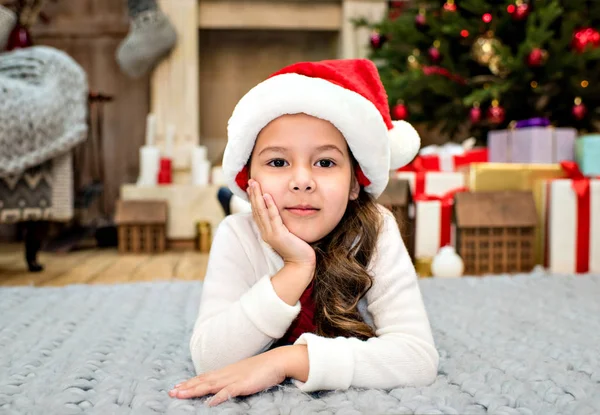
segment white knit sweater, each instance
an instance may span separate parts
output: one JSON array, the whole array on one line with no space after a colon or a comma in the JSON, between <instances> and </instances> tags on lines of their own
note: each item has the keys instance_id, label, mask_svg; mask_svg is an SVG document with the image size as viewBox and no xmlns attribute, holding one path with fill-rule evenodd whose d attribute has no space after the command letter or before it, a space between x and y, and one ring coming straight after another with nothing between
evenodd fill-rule
<instances>
[{"instance_id":1,"label":"white knit sweater","mask_svg":"<svg viewBox=\"0 0 600 415\"><path fill-rule=\"evenodd\" d=\"M378 336L365 341L354 338L326 338L308 333L303 334L294 344L307 344L309 360L309 375L306 382L293 381L302 391L346 389L350 386L387 389L403 386L419 386L431 384L436 379L439 357L434 342L415 271L392 214L382 208L385 219L370 269L374 284L366 295L367 311ZM198 374L217 369L268 350L275 341L282 337L300 311L300 302L291 307L278 297L269 279L283 267L283 260L261 237L250 212L227 217L219 226L214 239L203 289L199 313L190 342L192 360Z\"/></svg>"}]
</instances>

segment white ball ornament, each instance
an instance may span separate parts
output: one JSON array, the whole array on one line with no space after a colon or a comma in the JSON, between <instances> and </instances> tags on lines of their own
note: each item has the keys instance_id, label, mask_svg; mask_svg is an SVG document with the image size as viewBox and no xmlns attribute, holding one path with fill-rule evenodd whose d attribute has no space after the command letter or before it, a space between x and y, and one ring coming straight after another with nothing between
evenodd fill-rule
<instances>
[{"instance_id":1,"label":"white ball ornament","mask_svg":"<svg viewBox=\"0 0 600 415\"><path fill-rule=\"evenodd\" d=\"M453 278L462 277L464 270L464 262L452 246L444 246L439 251L432 261L431 267L432 277L449 278Z\"/></svg>"}]
</instances>

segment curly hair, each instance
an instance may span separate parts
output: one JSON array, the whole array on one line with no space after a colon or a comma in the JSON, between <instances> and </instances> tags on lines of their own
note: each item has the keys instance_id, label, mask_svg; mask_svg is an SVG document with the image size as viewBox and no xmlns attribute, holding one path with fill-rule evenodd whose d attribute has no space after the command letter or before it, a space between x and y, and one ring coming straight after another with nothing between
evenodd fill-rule
<instances>
[{"instance_id":1,"label":"curly hair","mask_svg":"<svg viewBox=\"0 0 600 415\"><path fill-rule=\"evenodd\" d=\"M373 197L362 188L357 199L349 201L344 215L338 225L324 238L312 244L316 254L316 264L313 297L315 308L314 322L317 328L317 334L326 337L354 337L364 340L375 336L373 329L362 318L358 310L358 303L372 286L372 278L367 269L375 250L380 229L383 222L383 217ZM352 156L353 165L357 164ZM353 181L357 179L353 174Z\"/></svg>"}]
</instances>

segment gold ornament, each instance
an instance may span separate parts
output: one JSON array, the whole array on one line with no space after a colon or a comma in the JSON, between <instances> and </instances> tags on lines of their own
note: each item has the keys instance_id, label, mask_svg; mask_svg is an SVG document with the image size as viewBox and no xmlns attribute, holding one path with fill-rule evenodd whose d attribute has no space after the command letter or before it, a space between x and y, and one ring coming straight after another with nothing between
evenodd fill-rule
<instances>
[{"instance_id":1,"label":"gold ornament","mask_svg":"<svg viewBox=\"0 0 600 415\"><path fill-rule=\"evenodd\" d=\"M500 56L496 55L494 55L490 60L489 64L488 66L490 70L494 75L499 76L503 78L507 76L509 74L509 70L506 67L502 62Z\"/></svg>"},{"instance_id":2,"label":"gold ornament","mask_svg":"<svg viewBox=\"0 0 600 415\"><path fill-rule=\"evenodd\" d=\"M414 55L410 55L407 59L408 64L409 68L414 69L416 69L415 70L420 68L420 64Z\"/></svg>"},{"instance_id":3,"label":"gold ornament","mask_svg":"<svg viewBox=\"0 0 600 415\"><path fill-rule=\"evenodd\" d=\"M476 39L472 46L471 51L474 59L480 64L485 66L489 65L493 57L497 55L496 50L497 47L502 46L499 40L493 36L493 32L486 32L486 35L480 36Z\"/></svg>"}]
</instances>

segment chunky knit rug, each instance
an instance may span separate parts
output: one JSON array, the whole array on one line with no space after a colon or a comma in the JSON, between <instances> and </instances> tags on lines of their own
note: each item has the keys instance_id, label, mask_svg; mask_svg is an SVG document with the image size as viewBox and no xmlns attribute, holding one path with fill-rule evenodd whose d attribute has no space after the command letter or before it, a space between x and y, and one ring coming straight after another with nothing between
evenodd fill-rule
<instances>
[{"instance_id":1,"label":"chunky knit rug","mask_svg":"<svg viewBox=\"0 0 600 415\"><path fill-rule=\"evenodd\" d=\"M420 388L400 388L389 391L352 389L347 391L303 394L290 383L250 397L234 400L210 409L204 405L204 399L188 400L171 399L166 392L176 383L193 375L188 352L188 341L197 311L201 289L200 282L149 283L107 286L71 286L63 288L1 288L0 293L0 414L192 414L414 414L600 414L600 276L555 277L539 274L509 277L467 278L452 280L420 280L441 357L439 376L433 386Z\"/></svg>"}]
</instances>

